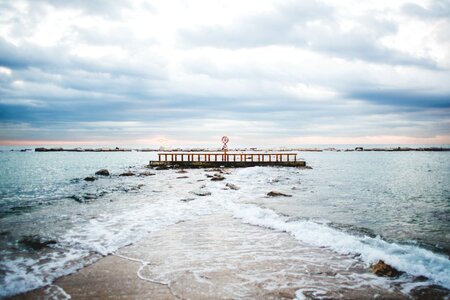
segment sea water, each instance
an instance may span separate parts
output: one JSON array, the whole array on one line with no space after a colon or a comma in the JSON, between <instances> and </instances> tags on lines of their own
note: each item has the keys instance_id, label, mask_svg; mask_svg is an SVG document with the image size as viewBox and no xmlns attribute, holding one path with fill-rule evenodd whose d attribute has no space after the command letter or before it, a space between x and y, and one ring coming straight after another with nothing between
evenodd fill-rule
<instances>
[{"instance_id":1,"label":"sea water","mask_svg":"<svg viewBox=\"0 0 450 300\"><path fill-rule=\"evenodd\" d=\"M156 153L136 152L91 153L49 152L43 153L2 151L0 155L0 296L7 296L49 284L56 278L72 272L100 258L141 239L151 232L163 231L169 226L183 220L194 220L199 217L222 212L230 213L241 222L287 232L300 242L329 249L339 254L352 255L368 265L382 259L413 277L426 276L429 284L436 284L450 289L450 157L448 152L308 152L299 153L313 169L258 167L231 170L224 182L215 183L205 179L204 170L189 170L190 183L184 183L178 178L183 175L174 170L149 170L144 167ZM94 182L83 181L85 177L91 176L101 168L109 169L111 176L100 177ZM154 176L117 176L129 170L135 173L154 172ZM292 197L266 197L269 190L287 194ZM231 192L223 189L226 182L239 186L240 190ZM210 196L198 197L195 193L201 190L211 192Z\"/></svg>"}]
</instances>

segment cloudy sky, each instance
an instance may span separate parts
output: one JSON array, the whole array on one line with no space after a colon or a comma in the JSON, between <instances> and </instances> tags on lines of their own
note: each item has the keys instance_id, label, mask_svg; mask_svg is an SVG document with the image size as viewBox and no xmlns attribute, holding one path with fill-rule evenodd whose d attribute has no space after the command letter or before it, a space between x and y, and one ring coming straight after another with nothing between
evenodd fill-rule
<instances>
[{"instance_id":1,"label":"cloudy sky","mask_svg":"<svg viewBox=\"0 0 450 300\"><path fill-rule=\"evenodd\" d=\"M417 1L413 0L366 1L354 0L324 1L220 0L111 1L103 0L70 1L48 0L0 0L0 144L37 145L47 144L78 145L98 144L186 146L217 145L222 134L230 136L230 146L286 146L310 144L450 143L450 0Z\"/></svg>"}]
</instances>

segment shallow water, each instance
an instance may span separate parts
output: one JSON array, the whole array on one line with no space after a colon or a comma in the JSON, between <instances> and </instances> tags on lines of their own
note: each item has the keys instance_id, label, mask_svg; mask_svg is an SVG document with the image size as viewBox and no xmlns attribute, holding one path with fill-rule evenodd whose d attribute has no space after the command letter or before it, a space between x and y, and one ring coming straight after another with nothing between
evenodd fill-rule
<instances>
[{"instance_id":1,"label":"shallow water","mask_svg":"<svg viewBox=\"0 0 450 300\"><path fill-rule=\"evenodd\" d=\"M438 152L339 152L301 153L313 170L282 168L252 168L231 170L224 182L211 182L205 176L205 170L189 170L187 174L178 174L175 170L154 171L154 176L121 177L116 175L128 170L138 172L150 171L143 166L156 154L135 152L119 153L68 153L0 152L0 296L6 296L48 284L56 277L69 273L100 257L141 239L149 233L164 232L165 228L182 220L190 220L220 212L229 213L242 222L288 232L301 243L327 248L340 255L354 254L365 266L381 258L409 274L405 281L414 282L414 276L427 276L430 283L450 287L450 265L448 257L450 246L450 153ZM88 183L82 179L102 168L107 168L113 175ZM36 250L25 242L30 238L53 243ZM293 196L270 198L265 195L273 189ZM224 189L227 182L240 186L238 191ZM212 196L202 197L195 195L195 191L210 191Z\"/></svg>"}]
</instances>

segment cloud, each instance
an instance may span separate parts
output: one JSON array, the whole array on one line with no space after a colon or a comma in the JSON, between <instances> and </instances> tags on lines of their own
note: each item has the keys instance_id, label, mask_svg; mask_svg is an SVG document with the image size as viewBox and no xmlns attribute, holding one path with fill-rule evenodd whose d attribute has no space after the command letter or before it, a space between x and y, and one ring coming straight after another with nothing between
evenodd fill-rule
<instances>
[{"instance_id":1,"label":"cloud","mask_svg":"<svg viewBox=\"0 0 450 300\"><path fill-rule=\"evenodd\" d=\"M448 0L435 0L427 7L414 3L408 3L403 5L402 9L406 14L420 18L425 19L446 19L450 18L450 4Z\"/></svg>"},{"instance_id":2,"label":"cloud","mask_svg":"<svg viewBox=\"0 0 450 300\"><path fill-rule=\"evenodd\" d=\"M143 141L155 141L162 137L167 140L200 143L228 134L244 145L263 143L284 144L301 137L334 137L399 136L420 137L449 136L449 71L444 63L446 54L435 50L445 45L444 26L437 27L433 18L413 18L397 5L372 4L368 9L362 3L351 6L318 1L250 2L229 1L225 3L172 1L155 3L145 8L145 1L111 3L103 1L18 1L0 3L0 140L16 140ZM432 28L440 28L434 35L439 36L432 44L414 40L416 48L409 46L410 38L416 38L416 32L408 31L409 24L422 33ZM433 5L422 9L431 10Z\"/></svg>"},{"instance_id":3,"label":"cloud","mask_svg":"<svg viewBox=\"0 0 450 300\"><path fill-rule=\"evenodd\" d=\"M347 95L351 98L364 100L382 105L397 106L419 109L428 108L432 109L435 108L450 108L450 93L433 93L429 91L417 90L412 89L404 90L367 90L352 92Z\"/></svg>"},{"instance_id":4,"label":"cloud","mask_svg":"<svg viewBox=\"0 0 450 300\"><path fill-rule=\"evenodd\" d=\"M350 60L361 60L369 62L397 65L410 65L428 68L436 68L436 64L432 59L414 56L409 53L396 50L386 46L380 41L385 37L395 34L397 30L397 24L382 15L373 11L366 12L361 16L346 20L352 22L343 22L343 18L336 8L329 6L317 1L295 1L275 7L272 11L247 17L227 25L203 26L192 29L182 29L179 33L179 39L185 45L192 47L214 47L235 49L279 45L298 47Z\"/></svg>"}]
</instances>

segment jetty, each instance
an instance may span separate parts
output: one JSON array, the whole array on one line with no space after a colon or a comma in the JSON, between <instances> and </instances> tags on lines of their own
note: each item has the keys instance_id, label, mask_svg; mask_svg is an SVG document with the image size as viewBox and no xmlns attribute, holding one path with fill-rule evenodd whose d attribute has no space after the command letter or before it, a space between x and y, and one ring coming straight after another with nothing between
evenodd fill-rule
<instances>
[{"instance_id":1,"label":"jetty","mask_svg":"<svg viewBox=\"0 0 450 300\"><path fill-rule=\"evenodd\" d=\"M297 153L283 152L257 153L241 152L237 153L221 152L212 153L210 152L199 152L195 153L187 152L160 152L158 155L158 160L150 161L149 167L158 169L181 168L213 168L218 167L237 168L259 166L272 166L295 167L306 167L305 161L297 159Z\"/></svg>"}]
</instances>

